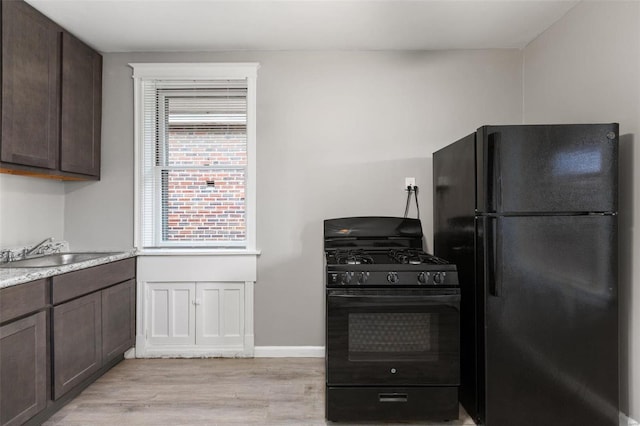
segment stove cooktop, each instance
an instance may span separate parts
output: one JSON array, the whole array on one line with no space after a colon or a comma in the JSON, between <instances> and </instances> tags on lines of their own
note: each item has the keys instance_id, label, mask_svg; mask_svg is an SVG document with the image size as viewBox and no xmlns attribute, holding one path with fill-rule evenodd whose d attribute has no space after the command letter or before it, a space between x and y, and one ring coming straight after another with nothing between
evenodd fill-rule
<instances>
[{"instance_id":1,"label":"stove cooktop","mask_svg":"<svg viewBox=\"0 0 640 426\"><path fill-rule=\"evenodd\" d=\"M425 285L442 286L458 286L457 273L455 265L418 249L335 249L326 251L327 287L346 286L419 286Z\"/></svg>"},{"instance_id":2,"label":"stove cooktop","mask_svg":"<svg viewBox=\"0 0 640 426\"><path fill-rule=\"evenodd\" d=\"M445 260L437 257L418 249L372 249L368 250L364 249L338 249L327 251L326 255L328 264L352 265L370 265L374 264L378 265L391 264L396 265L400 264L405 265L422 265L426 264L433 265L446 265L450 263Z\"/></svg>"}]
</instances>

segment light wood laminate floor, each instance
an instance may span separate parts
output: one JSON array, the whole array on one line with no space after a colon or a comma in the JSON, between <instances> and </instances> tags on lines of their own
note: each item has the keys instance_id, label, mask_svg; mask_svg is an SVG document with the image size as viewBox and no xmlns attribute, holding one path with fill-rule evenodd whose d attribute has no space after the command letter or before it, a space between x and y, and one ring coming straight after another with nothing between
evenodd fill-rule
<instances>
[{"instance_id":1,"label":"light wood laminate floor","mask_svg":"<svg viewBox=\"0 0 640 426\"><path fill-rule=\"evenodd\" d=\"M257 358L252 359L132 359L121 362L85 390L44 424L48 426L77 425L215 425L249 424L272 425L318 425L333 424L324 420L324 358ZM439 423L402 423L411 424L454 426L475 424L461 408L459 420ZM345 423L334 423L338 426Z\"/></svg>"}]
</instances>

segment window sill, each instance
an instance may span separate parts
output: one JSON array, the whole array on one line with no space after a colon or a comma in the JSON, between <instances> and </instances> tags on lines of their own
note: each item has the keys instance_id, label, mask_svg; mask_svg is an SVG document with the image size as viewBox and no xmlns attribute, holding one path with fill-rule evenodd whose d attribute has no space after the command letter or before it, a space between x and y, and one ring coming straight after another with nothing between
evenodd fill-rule
<instances>
[{"instance_id":1,"label":"window sill","mask_svg":"<svg viewBox=\"0 0 640 426\"><path fill-rule=\"evenodd\" d=\"M138 249L137 254L139 256L258 256L261 254L261 250L236 249L220 249L204 248L200 249L196 248L149 248L145 249Z\"/></svg>"}]
</instances>

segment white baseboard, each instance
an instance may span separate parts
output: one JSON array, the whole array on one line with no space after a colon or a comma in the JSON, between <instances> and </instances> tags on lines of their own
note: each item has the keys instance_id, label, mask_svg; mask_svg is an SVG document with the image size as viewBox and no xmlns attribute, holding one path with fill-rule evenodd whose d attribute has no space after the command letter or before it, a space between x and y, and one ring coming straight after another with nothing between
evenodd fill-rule
<instances>
[{"instance_id":1,"label":"white baseboard","mask_svg":"<svg viewBox=\"0 0 640 426\"><path fill-rule=\"evenodd\" d=\"M136 358L136 354L135 347L133 347L129 349L124 353L124 358L127 359L134 359Z\"/></svg>"},{"instance_id":2,"label":"white baseboard","mask_svg":"<svg viewBox=\"0 0 640 426\"><path fill-rule=\"evenodd\" d=\"M621 412L619 417L620 419L620 426L636 426L640 425L640 422L629 417L622 413Z\"/></svg>"},{"instance_id":3,"label":"white baseboard","mask_svg":"<svg viewBox=\"0 0 640 426\"><path fill-rule=\"evenodd\" d=\"M253 357L253 353L241 346L235 347L215 347L182 345L184 346L176 346L172 347L168 346L146 346L143 350L139 347L136 351L136 358L249 358Z\"/></svg>"},{"instance_id":4,"label":"white baseboard","mask_svg":"<svg viewBox=\"0 0 640 426\"><path fill-rule=\"evenodd\" d=\"M254 346L254 357L268 358L291 357L302 357L323 358L325 355L325 346Z\"/></svg>"}]
</instances>

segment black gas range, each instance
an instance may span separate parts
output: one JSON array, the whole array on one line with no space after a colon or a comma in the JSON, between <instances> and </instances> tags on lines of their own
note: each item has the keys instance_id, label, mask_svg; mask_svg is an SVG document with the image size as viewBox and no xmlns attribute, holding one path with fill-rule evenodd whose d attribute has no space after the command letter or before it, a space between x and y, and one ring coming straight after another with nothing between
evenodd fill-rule
<instances>
[{"instance_id":1,"label":"black gas range","mask_svg":"<svg viewBox=\"0 0 640 426\"><path fill-rule=\"evenodd\" d=\"M456 266L423 251L421 222L416 219L389 217L356 217L325 220L324 229L326 275L327 338L326 343L326 417L333 421L376 421L449 420L458 418L459 350L459 313L460 295Z\"/></svg>"}]
</instances>

